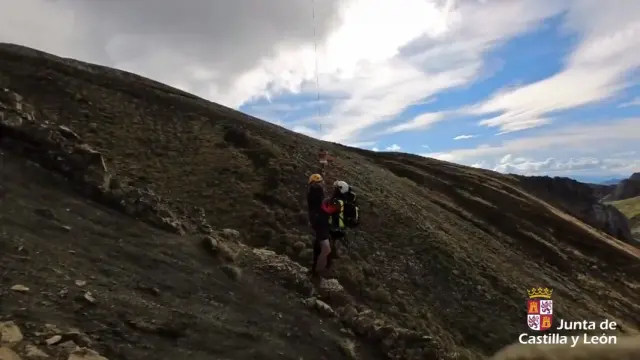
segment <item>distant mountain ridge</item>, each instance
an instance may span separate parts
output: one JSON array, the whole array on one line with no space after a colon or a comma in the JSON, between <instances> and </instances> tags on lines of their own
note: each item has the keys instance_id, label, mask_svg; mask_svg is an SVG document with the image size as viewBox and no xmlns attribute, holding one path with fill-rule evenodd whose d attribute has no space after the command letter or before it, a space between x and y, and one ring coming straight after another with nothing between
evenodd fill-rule
<instances>
[{"instance_id":1,"label":"distant mountain ridge","mask_svg":"<svg viewBox=\"0 0 640 360\"><path fill-rule=\"evenodd\" d=\"M568 177L575 180L579 182L591 184L606 185L615 185L622 180L627 177L621 177L599 176L572 175L574 176L568 176ZM547 175L550 176L552 175Z\"/></svg>"},{"instance_id":2,"label":"distant mountain ridge","mask_svg":"<svg viewBox=\"0 0 640 360\"><path fill-rule=\"evenodd\" d=\"M617 178L613 178L604 181L598 182L598 184L603 185L616 185L625 179Z\"/></svg>"}]
</instances>

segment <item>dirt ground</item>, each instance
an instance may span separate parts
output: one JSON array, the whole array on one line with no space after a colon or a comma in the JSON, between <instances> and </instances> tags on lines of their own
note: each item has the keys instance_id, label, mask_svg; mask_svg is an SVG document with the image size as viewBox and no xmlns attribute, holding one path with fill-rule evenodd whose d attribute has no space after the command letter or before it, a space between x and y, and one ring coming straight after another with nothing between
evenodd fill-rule
<instances>
[{"instance_id":1,"label":"dirt ground","mask_svg":"<svg viewBox=\"0 0 640 360\"><path fill-rule=\"evenodd\" d=\"M60 329L77 328L93 341L92 349L111 359L346 359L343 342L350 340L337 323L322 319L307 310L296 296L274 284L273 280L244 269L240 278L231 277L191 238L178 236L159 230L80 197L60 178L32 163L4 154L1 159L0 177L4 194L1 200L0 227L1 321L14 320L22 329L26 341L39 345L44 338L35 334L44 330L46 324L54 324ZM30 289L25 292L9 290L14 285L22 285ZM375 354L365 352L365 358L376 359ZM55 353L55 345L42 350ZM91 302L84 297L88 292L95 301Z\"/></svg>"}]
</instances>

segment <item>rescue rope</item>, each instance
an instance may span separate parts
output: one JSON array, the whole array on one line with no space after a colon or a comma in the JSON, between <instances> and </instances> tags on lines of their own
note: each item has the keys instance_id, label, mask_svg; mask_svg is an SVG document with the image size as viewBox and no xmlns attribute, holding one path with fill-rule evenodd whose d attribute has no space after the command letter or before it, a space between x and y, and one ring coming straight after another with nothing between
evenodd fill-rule
<instances>
[{"instance_id":1,"label":"rescue rope","mask_svg":"<svg viewBox=\"0 0 640 360\"><path fill-rule=\"evenodd\" d=\"M318 54L318 46L316 24L316 17L315 0L311 0L312 6L312 25L313 31L314 53L315 69L316 95L316 115L319 119L320 115L320 94L319 77ZM326 169L327 167L326 156L319 158L320 162L320 167L319 171L323 178L326 178Z\"/></svg>"},{"instance_id":2,"label":"rescue rope","mask_svg":"<svg viewBox=\"0 0 640 360\"><path fill-rule=\"evenodd\" d=\"M316 33L316 17L315 4L315 0L311 0L312 2L312 18L313 30L314 52L315 67L316 93L316 107L318 118L320 114L319 101L320 103L319 73L318 66L317 36Z\"/></svg>"}]
</instances>

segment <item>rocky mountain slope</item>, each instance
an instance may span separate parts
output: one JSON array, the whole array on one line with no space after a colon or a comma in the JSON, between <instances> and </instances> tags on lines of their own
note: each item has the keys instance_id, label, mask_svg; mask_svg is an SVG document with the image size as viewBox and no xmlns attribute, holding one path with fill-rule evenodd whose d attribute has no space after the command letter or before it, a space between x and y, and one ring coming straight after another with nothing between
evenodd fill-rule
<instances>
[{"instance_id":1,"label":"rocky mountain slope","mask_svg":"<svg viewBox=\"0 0 640 360\"><path fill-rule=\"evenodd\" d=\"M298 360L301 356L310 359L347 359L344 349L355 349L364 356L375 359L377 355L360 348L357 340L342 332L339 324L323 321L269 276L243 269L240 259L235 264L202 251L199 237L173 235L81 197L61 176L55 175L32 162L26 162L5 149L1 157L4 196L0 202L3 210L0 216L0 271L1 278L0 307L1 359L14 360L3 351L21 354L24 359L99 359L95 352L109 359L258 359L274 358ZM220 244L233 242L235 232L229 230L216 236Z\"/></svg>"},{"instance_id":2,"label":"rocky mountain slope","mask_svg":"<svg viewBox=\"0 0 640 360\"><path fill-rule=\"evenodd\" d=\"M537 196L591 226L621 240L636 246L640 245L633 237L628 218L613 205L604 203L600 199L616 187L582 183L572 179L563 177L534 176L530 177L513 175L518 179L521 186Z\"/></svg>"},{"instance_id":3,"label":"rocky mountain slope","mask_svg":"<svg viewBox=\"0 0 640 360\"><path fill-rule=\"evenodd\" d=\"M623 200L635 197L640 195L640 173L634 173L627 179L620 181L609 195L604 198L608 201L614 201Z\"/></svg>"},{"instance_id":4,"label":"rocky mountain slope","mask_svg":"<svg viewBox=\"0 0 640 360\"><path fill-rule=\"evenodd\" d=\"M635 333L640 329L639 250L587 225L525 191L518 178L406 154L376 153L318 141L135 75L54 56L9 44L0 48L0 85L3 89L1 128L3 206L15 209L0 218L0 227L10 241L0 242L4 273L1 314L4 328L21 329L25 338L12 342L14 350L25 355L29 344L52 355L82 351L72 347L90 348L111 359L163 358L294 359L385 358L408 359L480 359L511 343L527 330L524 304L528 287L552 287L556 317L567 320L608 319L618 322L620 332ZM305 180L315 166L314 157L321 146L337 157L329 173L330 181L339 177L355 185L362 205L363 225L337 262L336 277L314 289L303 274L310 261L310 234L303 211ZM65 339L76 339L67 350L55 347ZM73 185L73 191L48 171L58 173ZM169 231L163 231L135 221L132 217ZM46 340L60 334L61 338L47 346Z\"/></svg>"},{"instance_id":5,"label":"rocky mountain slope","mask_svg":"<svg viewBox=\"0 0 640 360\"><path fill-rule=\"evenodd\" d=\"M610 204L614 206L620 210L629 220L631 230L634 235L639 242L640 240L640 196L632 198L611 202Z\"/></svg>"}]
</instances>

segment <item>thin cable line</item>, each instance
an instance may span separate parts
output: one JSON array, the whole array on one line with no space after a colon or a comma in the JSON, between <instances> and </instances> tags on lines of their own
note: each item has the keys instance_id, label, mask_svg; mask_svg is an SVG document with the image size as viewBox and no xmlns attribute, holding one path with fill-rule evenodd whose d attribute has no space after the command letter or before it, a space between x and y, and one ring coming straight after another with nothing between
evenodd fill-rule
<instances>
[{"instance_id":1,"label":"thin cable line","mask_svg":"<svg viewBox=\"0 0 640 360\"><path fill-rule=\"evenodd\" d=\"M319 81L318 58L317 44L316 27L315 0L312 0L312 10L313 30L314 48L315 66L316 88L316 96L317 94L316 103L316 108L318 119L320 115L320 94Z\"/></svg>"}]
</instances>

